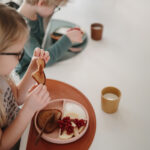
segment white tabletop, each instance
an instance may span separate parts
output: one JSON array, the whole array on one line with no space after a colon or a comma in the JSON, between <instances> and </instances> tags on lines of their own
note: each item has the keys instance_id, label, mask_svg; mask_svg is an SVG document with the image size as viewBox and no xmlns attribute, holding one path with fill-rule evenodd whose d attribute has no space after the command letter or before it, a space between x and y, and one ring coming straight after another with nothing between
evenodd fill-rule
<instances>
[{"instance_id":1,"label":"white tabletop","mask_svg":"<svg viewBox=\"0 0 150 150\"><path fill-rule=\"evenodd\" d=\"M80 25L89 35L89 42L85 50L77 56L65 61L56 64L45 69L46 76L49 78L59 80L67 83L75 87L85 94L92 104L96 114L97 122L97 127L95 136L92 144L90 150L146 150L150 149L150 94L150 18L150 0L72 0L69 4L60 11L55 14L55 18L71 21ZM114 86L119 88L122 93L119 109L115 114L109 114L105 113L101 110L100 95L101 90L107 86ZM93 41L90 37L90 23L97 22L104 24L104 32L102 41ZM22 139L20 150L25 150L26 143L28 135L28 131L27 129Z\"/></svg>"}]
</instances>

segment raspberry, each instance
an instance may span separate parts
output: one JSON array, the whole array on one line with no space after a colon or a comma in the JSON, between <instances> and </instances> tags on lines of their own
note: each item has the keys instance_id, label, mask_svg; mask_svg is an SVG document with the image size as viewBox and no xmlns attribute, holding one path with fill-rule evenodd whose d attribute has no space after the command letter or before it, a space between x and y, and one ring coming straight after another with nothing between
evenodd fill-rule
<instances>
[{"instance_id":1,"label":"raspberry","mask_svg":"<svg viewBox=\"0 0 150 150\"><path fill-rule=\"evenodd\" d=\"M67 134L70 134L74 132L74 127L70 126L68 126L66 130L67 130Z\"/></svg>"},{"instance_id":2,"label":"raspberry","mask_svg":"<svg viewBox=\"0 0 150 150\"><path fill-rule=\"evenodd\" d=\"M74 122L77 126L79 128L86 125L86 120L80 119L81 120L75 119L74 118Z\"/></svg>"},{"instance_id":3,"label":"raspberry","mask_svg":"<svg viewBox=\"0 0 150 150\"><path fill-rule=\"evenodd\" d=\"M79 128L86 125L87 121L82 119L80 119L80 120L76 118L77 119L71 119L71 118L67 116L65 117L61 120L58 120L58 123L61 130L61 132L62 134L65 129L67 132L67 134L70 134L74 132L74 128L71 123L72 122L74 122L78 128Z\"/></svg>"}]
</instances>

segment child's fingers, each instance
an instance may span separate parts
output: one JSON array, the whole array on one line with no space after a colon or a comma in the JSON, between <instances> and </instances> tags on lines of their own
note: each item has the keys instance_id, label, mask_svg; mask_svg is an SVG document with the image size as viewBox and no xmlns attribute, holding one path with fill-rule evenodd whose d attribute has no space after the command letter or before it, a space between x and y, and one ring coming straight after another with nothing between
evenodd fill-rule
<instances>
[{"instance_id":1,"label":"child's fingers","mask_svg":"<svg viewBox=\"0 0 150 150\"><path fill-rule=\"evenodd\" d=\"M73 27L75 28L71 28L66 32L69 32L75 30L80 31L82 35L83 33L83 31L78 27Z\"/></svg>"},{"instance_id":2,"label":"child's fingers","mask_svg":"<svg viewBox=\"0 0 150 150\"><path fill-rule=\"evenodd\" d=\"M42 90L43 86L42 84L38 84L40 85L36 85L38 86L31 91L35 93L36 93L36 94L40 92Z\"/></svg>"},{"instance_id":3,"label":"child's fingers","mask_svg":"<svg viewBox=\"0 0 150 150\"><path fill-rule=\"evenodd\" d=\"M49 56L49 52L47 51L45 51L45 57L48 57Z\"/></svg>"},{"instance_id":4,"label":"child's fingers","mask_svg":"<svg viewBox=\"0 0 150 150\"><path fill-rule=\"evenodd\" d=\"M40 55L40 48L36 48L34 51L34 56L39 57Z\"/></svg>"},{"instance_id":5,"label":"child's fingers","mask_svg":"<svg viewBox=\"0 0 150 150\"><path fill-rule=\"evenodd\" d=\"M50 59L50 56L46 57L45 63L46 62L47 64Z\"/></svg>"},{"instance_id":6,"label":"child's fingers","mask_svg":"<svg viewBox=\"0 0 150 150\"><path fill-rule=\"evenodd\" d=\"M80 30L80 28L76 27L68 29L68 31L77 30L81 31Z\"/></svg>"},{"instance_id":7,"label":"child's fingers","mask_svg":"<svg viewBox=\"0 0 150 150\"><path fill-rule=\"evenodd\" d=\"M39 57L45 60L46 64L48 62L50 58L49 53L48 51L44 51L43 49L37 48L36 48L34 52L34 57L38 57L37 58Z\"/></svg>"},{"instance_id":8,"label":"child's fingers","mask_svg":"<svg viewBox=\"0 0 150 150\"><path fill-rule=\"evenodd\" d=\"M81 36L79 42L80 43L84 42L83 41Z\"/></svg>"},{"instance_id":9,"label":"child's fingers","mask_svg":"<svg viewBox=\"0 0 150 150\"><path fill-rule=\"evenodd\" d=\"M42 57L43 58L45 54L45 52L42 48L40 51L40 57Z\"/></svg>"},{"instance_id":10,"label":"child's fingers","mask_svg":"<svg viewBox=\"0 0 150 150\"><path fill-rule=\"evenodd\" d=\"M73 30L77 30L81 31L79 27L74 27Z\"/></svg>"},{"instance_id":11,"label":"child's fingers","mask_svg":"<svg viewBox=\"0 0 150 150\"><path fill-rule=\"evenodd\" d=\"M49 53L48 51L41 50L41 56L40 57L45 60L45 64L46 63L48 62L50 58Z\"/></svg>"},{"instance_id":12,"label":"child's fingers","mask_svg":"<svg viewBox=\"0 0 150 150\"><path fill-rule=\"evenodd\" d=\"M39 96L44 97L44 96L47 92L47 87L44 85L42 88L40 94L39 92Z\"/></svg>"},{"instance_id":13,"label":"child's fingers","mask_svg":"<svg viewBox=\"0 0 150 150\"><path fill-rule=\"evenodd\" d=\"M32 88L28 90L29 93L33 91L37 86L38 85L35 85L31 87Z\"/></svg>"},{"instance_id":14,"label":"child's fingers","mask_svg":"<svg viewBox=\"0 0 150 150\"><path fill-rule=\"evenodd\" d=\"M49 53L48 51L45 51L45 57L44 57L46 64L48 62L50 58Z\"/></svg>"}]
</instances>

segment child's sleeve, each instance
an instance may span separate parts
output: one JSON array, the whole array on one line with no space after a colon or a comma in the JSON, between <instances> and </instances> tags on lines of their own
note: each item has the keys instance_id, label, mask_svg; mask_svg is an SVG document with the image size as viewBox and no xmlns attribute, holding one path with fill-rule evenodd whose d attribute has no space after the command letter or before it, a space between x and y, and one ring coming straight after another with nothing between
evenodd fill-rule
<instances>
[{"instance_id":1,"label":"child's sleeve","mask_svg":"<svg viewBox=\"0 0 150 150\"><path fill-rule=\"evenodd\" d=\"M25 44L25 48L27 55L31 58L32 58L35 48L39 47L40 49L41 47L41 45L37 38L34 36L30 36L27 43Z\"/></svg>"},{"instance_id":2,"label":"child's sleeve","mask_svg":"<svg viewBox=\"0 0 150 150\"><path fill-rule=\"evenodd\" d=\"M49 66L53 64L59 60L63 55L64 57L65 52L69 50L68 49L72 46L72 43L69 38L65 35L63 37L50 47L45 47L45 50L49 52L50 54L50 59L48 63L47 62L47 66Z\"/></svg>"},{"instance_id":3,"label":"child's sleeve","mask_svg":"<svg viewBox=\"0 0 150 150\"><path fill-rule=\"evenodd\" d=\"M42 16L41 18L38 14L38 19L34 21L32 21L28 19L27 18L27 23L29 27L30 31L29 36L29 38L26 44L25 45L25 50L27 54L30 58L31 59L33 55L35 48L39 47L40 49L41 47L44 36L43 23L42 23L43 21Z\"/></svg>"},{"instance_id":4,"label":"child's sleeve","mask_svg":"<svg viewBox=\"0 0 150 150\"><path fill-rule=\"evenodd\" d=\"M61 39L56 42L51 47L49 44L49 47L45 47L44 50L48 51L50 55L50 59L48 63L47 62L47 66L49 66L53 64L59 60L63 55L64 57L65 52L69 50L68 49L72 46L72 43L69 38L65 35L64 35ZM31 59L33 55L34 51L34 49L38 47L41 48L40 40L39 42L38 39L34 36L30 36L28 41L25 45L25 50L27 54L30 58Z\"/></svg>"}]
</instances>

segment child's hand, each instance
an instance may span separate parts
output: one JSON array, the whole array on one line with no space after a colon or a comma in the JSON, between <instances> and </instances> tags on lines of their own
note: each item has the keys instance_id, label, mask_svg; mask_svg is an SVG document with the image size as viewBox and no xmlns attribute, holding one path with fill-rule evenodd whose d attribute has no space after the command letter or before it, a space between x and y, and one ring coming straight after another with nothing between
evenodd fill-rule
<instances>
[{"instance_id":1,"label":"child's hand","mask_svg":"<svg viewBox=\"0 0 150 150\"><path fill-rule=\"evenodd\" d=\"M39 57L40 58L44 59L45 63L46 64L49 60L50 59L49 52L48 51L44 51L44 50L39 48L35 48L31 63L30 62L31 66L30 64L31 67L29 68L32 68L33 72L36 68L37 70L37 65L36 61Z\"/></svg>"},{"instance_id":2,"label":"child's hand","mask_svg":"<svg viewBox=\"0 0 150 150\"><path fill-rule=\"evenodd\" d=\"M37 48L34 50L33 58L41 58L45 60L45 64L46 63L48 62L50 58L49 53L48 51L44 51L43 49Z\"/></svg>"},{"instance_id":3,"label":"child's hand","mask_svg":"<svg viewBox=\"0 0 150 150\"><path fill-rule=\"evenodd\" d=\"M49 103L51 99L49 95L49 91L48 93L46 86L41 84L39 85L37 85L32 91L31 89L27 96L24 106L28 112L29 113L33 113L33 114L37 111L41 110L42 109Z\"/></svg>"},{"instance_id":4,"label":"child's hand","mask_svg":"<svg viewBox=\"0 0 150 150\"><path fill-rule=\"evenodd\" d=\"M68 30L67 34L66 34L69 39L70 39L72 43L82 43L82 39L83 33L78 27L78 29L76 28L71 28L73 29Z\"/></svg>"}]
</instances>

